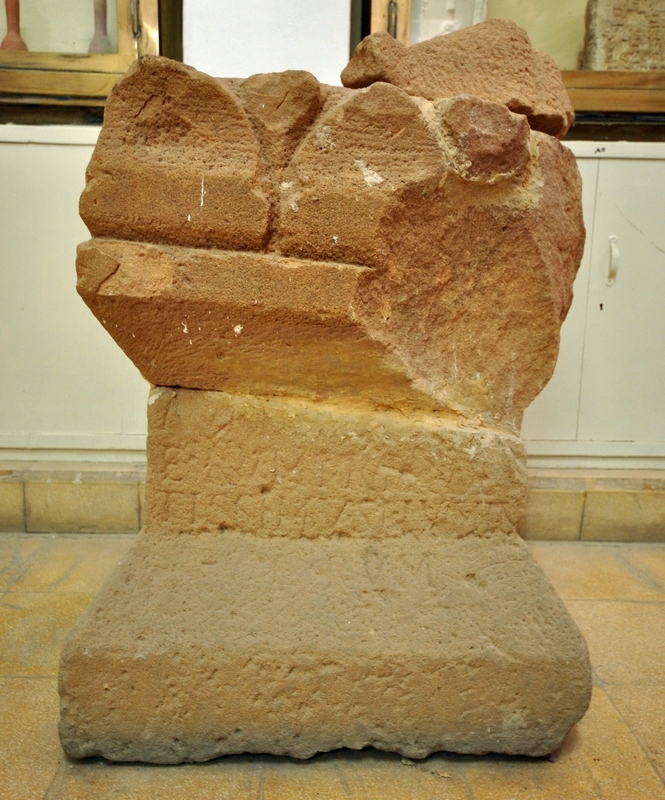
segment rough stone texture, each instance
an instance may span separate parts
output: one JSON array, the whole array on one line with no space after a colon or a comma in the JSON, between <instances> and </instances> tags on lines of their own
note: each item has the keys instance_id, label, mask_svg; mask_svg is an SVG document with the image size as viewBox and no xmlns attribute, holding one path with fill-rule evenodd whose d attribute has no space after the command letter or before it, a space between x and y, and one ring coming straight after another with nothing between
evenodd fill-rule
<instances>
[{"instance_id":1,"label":"rough stone texture","mask_svg":"<svg viewBox=\"0 0 665 800\"><path fill-rule=\"evenodd\" d=\"M586 11L586 27L584 48L580 55L580 69L642 71L665 69L665 2L661 0L588 0Z\"/></svg>"},{"instance_id":2,"label":"rough stone texture","mask_svg":"<svg viewBox=\"0 0 665 800\"><path fill-rule=\"evenodd\" d=\"M185 65L159 58L145 58L135 63L110 97L104 111L106 119L86 174L86 189L81 198L80 213L92 235L160 242L174 242L191 246L260 249L269 235L270 205L262 178L265 170L258 142L249 120L234 93L218 81Z\"/></svg>"},{"instance_id":3,"label":"rough stone texture","mask_svg":"<svg viewBox=\"0 0 665 800\"><path fill-rule=\"evenodd\" d=\"M503 430L464 426L442 419L440 415L411 415L344 404L340 406L303 401L157 388L150 393L148 458L152 476L147 488L144 524L148 531L179 533L226 530L272 537L360 537L378 539L405 534L428 534L455 537L497 535L512 533L524 510L526 487L525 452L520 438Z\"/></svg>"},{"instance_id":4,"label":"rough stone texture","mask_svg":"<svg viewBox=\"0 0 665 800\"><path fill-rule=\"evenodd\" d=\"M218 81L162 58L145 58L116 86L90 168L80 211L94 238L78 249L78 290L95 315L155 387L151 393L144 534L66 642L60 670L61 740L69 756L176 763L241 752L287 753L302 758L333 748L374 746L417 758L439 749L543 755L555 749L589 704L591 674L584 640L516 534L526 492L525 452L516 432L524 409L551 376L584 240L579 178L573 157L555 138L528 125L561 132L566 109L555 99L561 83L537 75L548 67L513 26L477 27L474 40L452 40L455 60L465 45L469 64L485 64L477 85L442 92L435 60L451 71L440 45L400 52L395 76L412 75L403 87L381 81L359 90L321 86L303 71Z\"/></svg>"},{"instance_id":5,"label":"rough stone texture","mask_svg":"<svg viewBox=\"0 0 665 800\"><path fill-rule=\"evenodd\" d=\"M288 162L300 139L321 110L324 100L322 87L311 73L301 71L289 71L282 73L260 74L251 76L238 84L238 93L245 109L255 123L255 129L261 141L264 156L269 166L275 169L283 168Z\"/></svg>"},{"instance_id":6,"label":"rough stone texture","mask_svg":"<svg viewBox=\"0 0 665 800\"><path fill-rule=\"evenodd\" d=\"M342 73L343 85L352 88L362 88L377 82L385 82L403 88L408 94L433 100L467 94L506 105L512 111L526 115L532 128L562 138L573 123L574 114L555 62L548 55L533 49L525 32L509 20L494 19L406 47L387 33L375 33L367 37L358 45L352 59Z\"/></svg>"},{"instance_id":7,"label":"rough stone texture","mask_svg":"<svg viewBox=\"0 0 665 800\"><path fill-rule=\"evenodd\" d=\"M101 755L113 760L167 763L204 760L228 753L267 752L305 758L326 750L372 746L419 758L441 749L470 753L499 752L540 756L555 750L589 703L590 684L586 647L567 611L517 535L460 538L404 535L375 540L349 537L324 539L261 537L231 531L178 535L145 533L74 629L64 648L59 682L62 701L61 737L66 753L77 758Z\"/></svg>"},{"instance_id":8,"label":"rough stone texture","mask_svg":"<svg viewBox=\"0 0 665 800\"><path fill-rule=\"evenodd\" d=\"M361 396L382 404L445 409L519 427L523 411L550 378L558 353L559 329L571 301L571 285L583 248L579 177L572 154L551 137L527 129L524 118L496 104L466 96L429 103L388 84L377 84L361 92L334 91L283 169L273 141L252 184L245 185L247 196L266 198L269 237L260 247L249 230L237 246L260 253L219 252L230 247L224 219L215 215L215 249L189 250L94 239L79 250L79 293L151 383L264 394L294 394L308 397ZM145 235L137 235L138 213L117 186L133 163L132 193L139 184L152 185L152 157L134 143L143 160L132 158L127 141L136 143L142 121L126 114L145 95L139 67L119 85L119 100L106 107L108 131L100 137L81 204L82 215L95 236L193 245L191 220L228 202L221 186L204 177L217 166L199 151L196 119L188 130L194 145L165 129L150 152L166 149L179 157L186 185L195 163L207 192L196 196L170 191L162 205L151 200ZM145 83L196 95L198 82L207 90L212 79L161 58L147 60ZM285 129L300 131L319 100L305 73L287 73L282 91L298 88L294 102L282 102ZM263 76L238 84L256 107L257 87L268 87L273 98L280 96L276 76ZM246 156L226 154L228 175L246 174ZM235 124L238 107L222 94ZM167 174L175 184L180 168L175 162ZM256 138L257 153L266 151ZM107 164L99 175L95 164Z\"/></svg>"}]
</instances>

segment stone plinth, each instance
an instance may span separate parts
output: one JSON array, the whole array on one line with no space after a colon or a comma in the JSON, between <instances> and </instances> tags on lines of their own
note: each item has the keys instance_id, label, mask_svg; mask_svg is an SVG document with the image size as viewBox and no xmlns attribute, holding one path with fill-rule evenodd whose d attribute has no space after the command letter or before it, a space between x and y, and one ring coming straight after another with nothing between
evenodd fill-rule
<instances>
[{"instance_id":1,"label":"stone plinth","mask_svg":"<svg viewBox=\"0 0 665 800\"><path fill-rule=\"evenodd\" d=\"M260 537L229 531L191 535L144 535L95 601L65 648L60 684L64 696L60 738L67 753L77 758L100 755L112 760L163 763L206 760L228 753L271 753L307 758L321 751L372 746L419 759L434 751L544 755L555 749L589 703L585 645L562 604L516 534L490 539L405 535L374 540L344 536L324 539Z\"/></svg>"},{"instance_id":2,"label":"stone plinth","mask_svg":"<svg viewBox=\"0 0 665 800\"><path fill-rule=\"evenodd\" d=\"M482 47L521 48L526 72L515 71L509 93L525 98L517 114L500 79L491 98L492 59L486 53L484 87L457 83L443 43L405 50L391 78L358 90L323 86L302 71L219 81L162 58L145 58L118 84L109 101L80 209L94 237L78 249L78 292L151 383L144 532L72 633L63 651L60 675L62 745L70 756L171 763L204 760L228 753L257 752L307 757L333 748L373 746L418 758L437 750L542 755L556 749L589 704L590 672L586 647L576 627L515 532L526 499L525 451L517 433L524 409L550 378L584 240L579 179L572 155L546 131L569 124L561 87L532 80L540 57L515 28L485 24L461 42L477 61ZM368 54L386 43L365 41L344 74L365 69Z\"/></svg>"}]
</instances>

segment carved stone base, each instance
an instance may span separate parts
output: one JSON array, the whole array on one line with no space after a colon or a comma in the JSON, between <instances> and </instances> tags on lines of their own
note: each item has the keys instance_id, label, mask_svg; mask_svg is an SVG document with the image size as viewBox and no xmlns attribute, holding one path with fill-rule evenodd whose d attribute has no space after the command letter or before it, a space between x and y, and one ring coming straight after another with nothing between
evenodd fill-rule
<instances>
[{"instance_id":1,"label":"carved stone base","mask_svg":"<svg viewBox=\"0 0 665 800\"><path fill-rule=\"evenodd\" d=\"M374 747L418 758L439 750L539 755L553 751L587 708L590 695L590 670L586 645L568 613L512 526L523 504L523 451L518 438L505 431L465 428L433 416L411 419L396 412L328 407L301 401L232 396L217 392L157 389L151 394L146 530L68 638L60 669L61 739L69 756L170 763L207 760L223 754L248 752L282 754L303 758L331 749Z\"/></svg>"},{"instance_id":2,"label":"carved stone base","mask_svg":"<svg viewBox=\"0 0 665 800\"><path fill-rule=\"evenodd\" d=\"M584 715L590 696L590 671L585 643L558 597L516 534L487 541L474 536L458 539L409 536L376 540L337 538L324 540L267 538L227 531L185 536L143 535L78 624L64 651L60 675L62 702L61 737L66 753L77 758L101 755L111 760L168 763L208 760L220 755L246 752L283 754L301 758L342 747L358 749L371 746L417 759L439 750L479 754L489 752L541 756L558 748L569 728Z\"/></svg>"}]
</instances>

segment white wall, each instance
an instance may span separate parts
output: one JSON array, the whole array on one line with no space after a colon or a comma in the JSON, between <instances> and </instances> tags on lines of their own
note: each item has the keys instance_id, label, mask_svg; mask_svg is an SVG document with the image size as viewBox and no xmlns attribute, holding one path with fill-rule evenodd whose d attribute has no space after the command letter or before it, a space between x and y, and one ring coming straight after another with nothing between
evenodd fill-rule
<instances>
[{"instance_id":1,"label":"white wall","mask_svg":"<svg viewBox=\"0 0 665 800\"><path fill-rule=\"evenodd\" d=\"M144 459L148 384L93 317L75 292L75 246L90 237L78 214L78 201L98 131L95 127L0 125L0 459L68 459L131 461ZM339 75L349 59L350 0L183 0L185 62L212 75L242 78L257 72L303 69L311 72L321 81L339 85ZM29 16L25 18L27 32L33 27Z\"/></svg>"},{"instance_id":2,"label":"white wall","mask_svg":"<svg viewBox=\"0 0 665 800\"><path fill-rule=\"evenodd\" d=\"M0 459L65 458L104 461L143 460L145 447L147 386L136 369L97 322L75 292L75 248L89 235L78 215L78 200L97 133L96 128L0 126ZM665 427L662 400L665 384L665 365L661 357L665 327L660 309L664 243L658 240L659 202L648 198L637 213L644 221L637 226L648 232L648 221L653 215L655 231L632 244L613 220L607 232L593 223L596 200L601 197L598 175L609 169L603 196L611 203L635 205L641 194L638 188L612 190L613 175L620 166L626 180L641 170L654 175L650 196L661 194L658 181L665 170L665 145L605 143L599 156L593 143L575 143L585 184L584 206L588 232L584 261L576 282L576 297L562 333L562 351L553 380L526 413L523 432L534 466L665 466ZM604 283L607 233L620 233L623 263L617 285L608 291ZM589 384L582 377L608 361L601 345L609 341L612 366ZM636 357L637 346L647 344L653 351L651 362ZM607 291L603 313L598 312L598 291ZM597 327L600 341L585 349ZM637 370L642 382L621 378ZM603 380L614 381L612 392L603 391ZM602 421L600 428L589 429L588 419ZM609 326L620 346L601 325Z\"/></svg>"},{"instance_id":3,"label":"white wall","mask_svg":"<svg viewBox=\"0 0 665 800\"><path fill-rule=\"evenodd\" d=\"M85 172L99 129L70 126L0 126L0 459L44 457L126 461L144 458L148 385L76 294L75 252L77 244L90 237L78 214L78 200L85 183Z\"/></svg>"},{"instance_id":4,"label":"white wall","mask_svg":"<svg viewBox=\"0 0 665 800\"><path fill-rule=\"evenodd\" d=\"M297 69L310 71L321 83L340 85L340 73L349 60L350 32L350 0L224 0L183 0L183 55L185 63L214 76L244 78L256 73Z\"/></svg>"}]
</instances>

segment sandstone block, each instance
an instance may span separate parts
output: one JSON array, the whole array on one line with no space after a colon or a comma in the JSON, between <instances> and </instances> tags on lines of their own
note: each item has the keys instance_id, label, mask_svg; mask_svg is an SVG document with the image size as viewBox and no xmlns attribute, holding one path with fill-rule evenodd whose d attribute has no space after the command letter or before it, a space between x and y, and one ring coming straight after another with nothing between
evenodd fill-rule
<instances>
[{"instance_id":1,"label":"sandstone block","mask_svg":"<svg viewBox=\"0 0 665 800\"><path fill-rule=\"evenodd\" d=\"M411 414L360 406L327 404L210 392L156 388L150 393L148 455L151 471L147 488L144 524L147 532L174 533L229 530L261 536L294 537L362 537L372 539L409 534L428 534L453 537L512 533L523 512L526 489L525 452L519 437L498 429L470 428L435 414Z\"/></svg>"},{"instance_id":2,"label":"sandstone block","mask_svg":"<svg viewBox=\"0 0 665 800\"><path fill-rule=\"evenodd\" d=\"M516 432L524 409L551 376L583 244L579 177L572 154L544 130L560 133L569 122L553 69L514 27L494 23L465 38L404 49L380 37L366 40L346 72L372 84L358 90L322 86L304 71L219 81L161 58L142 59L113 91L80 206L93 238L77 252L78 290L97 318L151 382L144 533L67 640L60 668L61 740L69 756L178 763L249 751L306 757L335 748L373 746L419 758L437 750L543 755L557 748L589 704L590 672L586 646L576 627L516 533L526 494L525 452ZM457 81L466 68L481 68L477 82Z\"/></svg>"},{"instance_id":3,"label":"sandstone block","mask_svg":"<svg viewBox=\"0 0 665 800\"><path fill-rule=\"evenodd\" d=\"M169 763L206 760L227 753L264 752L307 758L321 751L372 746L418 759L438 750L544 755L555 749L589 704L590 674L585 644L568 613L516 534L498 537L392 536L381 539L338 537L324 539L261 537L229 531L191 535L144 534L79 622L63 649L59 682L62 706L60 733L65 752L78 758L101 755L112 760Z\"/></svg>"},{"instance_id":4,"label":"sandstone block","mask_svg":"<svg viewBox=\"0 0 665 800\"><path fill-rule=\"evenodd\" d=\"M200 247L224 247L240 249L260 249L269 234L270 207L261 178L263 167L259 144L247 116L234 93L217 80L177 62L156 56L135 62L109 99L105 109L106 120L87 171L86 190L81 198L80 213L92 235L169 243L174 242Z\"/></svg>"},{"instance_id":5,"label":"sandstone block","mask_svg":"<svg viewBox=\"0 0 665 800\"><path fill-rule=\"evenodd\" d=\"M382 82L360 91L323 92L324 104L306 72L264 77L233 84L250 111L246 115L230 88L159 59L148 59L121 83L118 101L107 108L108 131L98 147L82 202L83 213L97 237L79 252L79 292L111 333L153 384L257 393L294 393L310 397L362 396L387 405L420 404L425 409L443 408L518 427L523 410L549 379L557 356L560 324L570 304L572 279L581 257L584 235L579 198L581 187L573 156L551 137L529 131L523 118L499 105L468 96L430 103ZM143 147L141 118L127 114L160 80L172 94L207 90L221 93L223 104L190 120L192 132L205 127L207 115L229 118L219 133L264 118L258 138L244 130L262 154L260 168L246 188L253 197L262 196L269 207L263 244L244 239L252 254L231 250L223 217L214 243L190 237L193 227L174 222L178 192L150 208L149 229L139 232L121 194L108 194L121 155L137 149L133 181L146 181L142 158L155 158L162 145ZM180 154L184 185L195 161L214 171L212 143L205 154L185 137L167 146ZM194 250L103 240L102 234L116 240L151 238ZM328 298L321 307L311 285L325 284ZM95 165L107 158L115 164L98 175ZM173 162L168 178L177 181L180 167ZM284 130L284 152L273 150ZM314 365L330 359L330 369ZM91 215L104 217L98 228Z\"/></svg>"},{"instance_id":6,"label":"sandstone block","mask_svg":"<svg viewBox=\"0 0 665 800\"><path fill-rule=\"evenodd\" d=\"M402 88L410 94L433 100L467 94L506 105L511 110L527 116L532 127L559 138L564 136L574 120L574 114L556 65L550 57L532 47L526 33L509 20L494 19L406 47L387 33L375 33L365 38L358 46L352 59L342 73L342 85L352 88L362 88L377 82L386 82Z\"/></svg>"}]
</instances>

